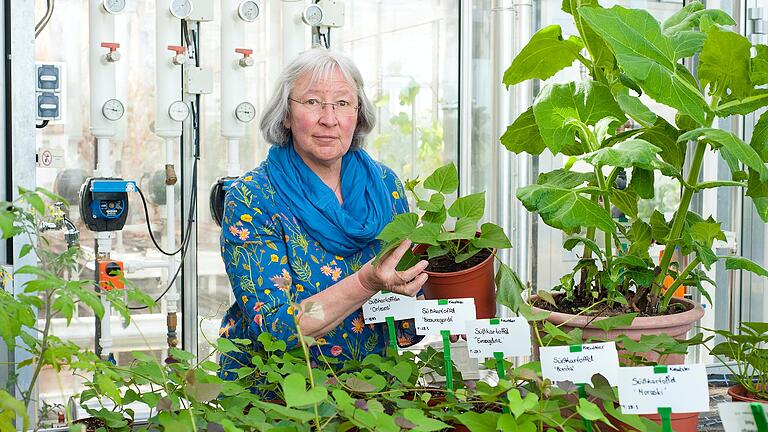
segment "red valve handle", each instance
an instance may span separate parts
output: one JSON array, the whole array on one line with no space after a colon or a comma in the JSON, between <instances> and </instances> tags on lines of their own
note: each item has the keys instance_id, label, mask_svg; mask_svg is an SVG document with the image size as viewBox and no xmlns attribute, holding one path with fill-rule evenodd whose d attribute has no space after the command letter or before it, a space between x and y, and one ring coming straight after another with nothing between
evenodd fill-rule
<instances>
[{"instance_id":1,"label":"red valve handle","mask_svg":"<svg viewBox=\"0 0 768 432\"><path fill-rule=\"evenodd\" d=\"M116 51L120 46L120 44L119 43L111 42L102 42L100 47L109 48L110 52Z\"/></svg>"},{"instance_id":2,"label":"red valve handle","mask_svg":"<svg viewBox=\"0 0 768 432\"><path fill-rule=\"evenodd\" d=\"M241 54L245 57L249 57L253 52L253 50L251 49L241 48L237 48L236 47L235 52Z\"/></svg>"},{"instance_id":3,"label":"red valve handle","mask_svg":"<svg viewBox=\"0 0 768 432\"><path fill-rule=\"evenodd\" d=\"M186 48L182 46L169 45L167 48L169 50L176 52L176 54L183 54L186 50Z\"/></svg>"}]
</instances>

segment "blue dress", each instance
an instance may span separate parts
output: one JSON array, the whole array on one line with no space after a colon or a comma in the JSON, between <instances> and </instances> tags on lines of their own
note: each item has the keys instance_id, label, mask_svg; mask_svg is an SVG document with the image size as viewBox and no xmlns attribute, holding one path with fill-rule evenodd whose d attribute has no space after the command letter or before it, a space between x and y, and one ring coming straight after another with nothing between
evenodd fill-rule
<instances>
[{"instance_id":1,"label":"blue dress","mask_svg":"<svg viewBox=\"0 0 768 432\"><path fill-rule=\"evenodd\" d=\"M291 210L275 198L276 191L271 184L265 168L266 161L234 182L226 196L221 235L221 252L236 301L225 314L220 331L220 337L232 339L249 339L256 341L262 332L268 332L278 339L285 341L289 349L296 347L298 340L290 298L297 304L357 271L379 251L380 241L374 241L350 256L336 256L328 252L306 232ZM390 343L386 323L365 325L362 310L358 309L327 334L317 339L318 346L312 348L312 357L317 358L319 348L326 357L360 360L370 353L383 354ZM379 164L384 182L390 193L393 215L409 211L401 183L391 169ZM236 379L235 370L243 366L252 367L249 355L231 353L220 358L222 379ZM402 347L409 346L418 341L412 319L396 322L397 343Z\"/></svg>"}]
</instances>

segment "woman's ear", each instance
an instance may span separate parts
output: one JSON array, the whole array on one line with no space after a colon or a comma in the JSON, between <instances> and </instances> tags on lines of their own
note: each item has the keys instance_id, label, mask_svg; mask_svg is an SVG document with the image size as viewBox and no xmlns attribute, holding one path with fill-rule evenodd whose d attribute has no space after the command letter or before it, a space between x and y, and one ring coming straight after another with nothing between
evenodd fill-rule
<instances>
[{"instance_id":1,"label":"woman's ear","mask_svg":"<svg viewBox=\"0 0 768 432\"><path fill-rule=\"evenodd\" d=\"M283 125L286 129L290 130L290 114L288 114L285 118L282 123Z\"/></svg>"}]
</instances>

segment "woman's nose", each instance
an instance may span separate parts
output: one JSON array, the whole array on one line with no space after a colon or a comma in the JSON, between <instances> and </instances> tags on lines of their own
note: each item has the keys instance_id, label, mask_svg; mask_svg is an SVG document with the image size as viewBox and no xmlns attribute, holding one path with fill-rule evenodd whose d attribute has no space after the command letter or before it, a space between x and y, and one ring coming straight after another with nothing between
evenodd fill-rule
<instances>
[{"instance_id":1,"label":"woman's nose","mask_svg":"<svg viewBox=\"0 0 768 432\"><path fill-rule=\"evenodd\" d=\"M327 104L329 105L324 105L320 113L320 122L323 124L332 126L336 124L338 119L337 118L333 105Z\"/></svg>"}]
</instances>

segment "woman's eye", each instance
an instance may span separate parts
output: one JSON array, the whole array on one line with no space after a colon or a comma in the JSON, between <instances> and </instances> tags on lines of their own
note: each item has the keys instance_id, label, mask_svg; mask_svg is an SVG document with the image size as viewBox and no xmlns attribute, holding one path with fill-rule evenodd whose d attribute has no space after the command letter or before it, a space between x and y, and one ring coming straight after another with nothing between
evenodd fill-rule
<instances>
[{"instance_id":1,"label":"woman's eye","mask_svg":"<svg viewBox=\"0 0 768 432\"><path fill-rule=\"evenodd\" d=\"M342 107L347 107L351 104L347 101L345 100L341 100L336 102L337 106Z\"/></svg>"},{"instance_id":2,"label":"woman's eye","mask_svg":"<svg viewBox=\"0 0 768 432\"><path fill-rule=\"evenodd\" d=\"M311 106L318 105L320 102L316 99L309 99L305 101L305 103L306 105Z\"/></svg>"}]
</instances>

